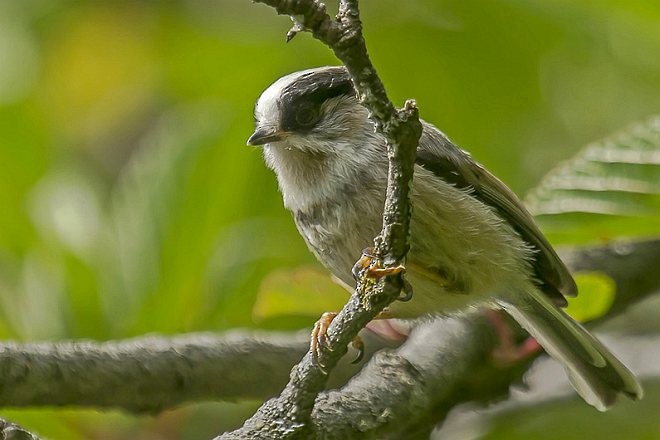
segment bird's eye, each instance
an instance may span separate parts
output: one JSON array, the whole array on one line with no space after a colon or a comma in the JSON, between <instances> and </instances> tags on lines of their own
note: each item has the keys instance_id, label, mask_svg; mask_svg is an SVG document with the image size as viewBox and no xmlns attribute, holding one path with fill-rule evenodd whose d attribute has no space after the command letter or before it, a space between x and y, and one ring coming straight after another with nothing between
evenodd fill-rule
<instances>
[{"instance_id":1,"label":"bird's eye","mask_svg":"<svg viewBox=\"0 0 660 440\"><path fill-rule=\"evenodd\" d=\"M299 108L296 112L295 119L297 123L302 127L308 127L312 125L317 121L318 115L317 109L312 105L304 105Z\"/></svg>"}]
</instances>

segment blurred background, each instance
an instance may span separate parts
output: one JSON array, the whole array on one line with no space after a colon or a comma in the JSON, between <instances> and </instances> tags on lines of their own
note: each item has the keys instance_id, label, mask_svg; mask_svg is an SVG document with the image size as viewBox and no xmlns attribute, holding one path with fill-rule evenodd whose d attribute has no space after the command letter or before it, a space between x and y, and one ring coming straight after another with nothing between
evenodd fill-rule
<instances>
[{"instance_id":1,"label":"blurred background","mask_svg":"<svg viewBox=\"0 0 660 440\"><path fill-rule=\"evenodd\" d=\"M305 248L281 202L274 177L263 165L259 150L244 145L253 127L252 108L260 92L277 78L292 71L338 62L329 50L304 33L285 45L284 38L291 21L247 0L98 1L66 0L0 0L0 338L24 341L81 338L105 340L156 332L165 334L244 327L291 329L309 326L332 301L320 299L286 310L269 292L285 297L297 286L300 292L327 280ZM407 0L362 0L363 22L371 55L395 104L414 96L423 115L523 196L553 167L576 154L583 146L660 112L660 3L654 0ZM260 402L193 404L155 416L136 417L119 412L66 409L6 410L1 415L53 439L201 439L241 424ZM550 232L556 245L612 239L615 232L579 236ZM628 235L660 233L660 225L647 219ZM646 170L647 181L657 189L658 167ZM489 438L514 438L503 427ZM548 432L539 414L539 432ZM585 404L573 411L592 411Z\"/></svg>"}]
</instances>

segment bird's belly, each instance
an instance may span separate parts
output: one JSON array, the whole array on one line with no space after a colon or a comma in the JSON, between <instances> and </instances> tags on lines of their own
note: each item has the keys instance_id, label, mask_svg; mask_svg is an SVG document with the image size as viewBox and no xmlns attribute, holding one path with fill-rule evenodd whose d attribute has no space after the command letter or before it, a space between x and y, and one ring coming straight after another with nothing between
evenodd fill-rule
<instances>
[{"instance_id":1,"label":"bird's belly","mask_svg":"<svg viewBox=\"0 0 660 440\"><path fill-rule=\"evenodd\" d=\"M511 274L500 261L494 261L476 251L473 246L466 246L461 241L455 242L455 238L445 237L443 247L443 240L438 240L436 251L429 253L427 243L419 243L415 235L411 239L411 249L405 264L406 268L405 278L413 288L412 300L405 302L396 301L388 307L394 316L400 318L415 318L428 314L457 312L471 306L490 302L493 297L499 294L507 283L507 273ZM356 285L351 270L364 248L370 246L379 229L377 224L374 230L361 236L357 227L344 231L340 234L325 234L317 227L307 230L306 241L321 263L351 292ZM413 230L420 226L417 221L413 221Z\"/></svg>"},{"instance_id":2,"label":"bird's belly","mask_svg":"<svg viewBox=\"0 0 660 440\"><path fill-rule=\"evenodd\" d=\"M449 283L428 277L428 273L420 273L413 263L408 263L406 267L406 280L411 285L413 293L411 299L405 302L396 301L389 306L389 310L394 317L401 318L416 318L428 314L447 313L451 314L465 309L470 306L489 302L491 297L486 290L478 291L469 291L457 290Z\"/></svg>"},{"instance_id":3,"label":"bird's belly","mask_svg":"<svg viewBox=\"0 0 660 440\"><path fill-rule=\"evenodd\" d=\"M307 218L295 215L296 224L307 245L317 258L329 271L343 282L349 285L353 285L352 270L354 264L360 257L364 249L373 245L373 239L380 230L380 219L377 211L371 215L364 215L359 218L355 215L355 210L347 210L350 212L342 212L342 207L336 210L314 218Z\"/></svg>"},{"instance_id":4,"label":"bird's belly","mask_svg":"<svg viewBox=\"0 0 660 440\"><path fill-rule=\"evenodd\" d=\"M396 302L390 307L395 316L416 317L430 313L455 311L506 293L504 289L529 278L530 271L522 241L498 216L473 198L451 186L441 187L442 183L426 186L416 181L413 187L413 212L410 229L410 249L406 262L406 276L413 289L413 299L408 302ZM363 249L373 245L373 239L381 230L382 204L351 200L344 206L310 218L296 216L296 223L307 244L322 264L347 286L355 286L351 270Z\"/></svg>"}]
</instances>

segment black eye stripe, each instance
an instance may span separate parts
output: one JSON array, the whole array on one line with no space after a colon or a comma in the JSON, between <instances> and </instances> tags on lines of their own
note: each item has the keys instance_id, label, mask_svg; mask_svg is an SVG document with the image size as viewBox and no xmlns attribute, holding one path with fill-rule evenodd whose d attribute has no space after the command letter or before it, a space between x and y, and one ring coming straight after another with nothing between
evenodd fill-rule
<instances>
[{"instance_id":1,"label":"black eye stripe","mask_svg":"<svg viewBox=\"0 0 660 440\"><path fill-rule=\"evenodd\" d=\"M314 125L317 121L319 114L319 110L318 106L313 104L307 105L302 105L296 110L295 115L296 123L301 127L308 127Z\"/></svg>"},{"instance_id":2,"label":"black eye stripe","mask_svg":"<svg viewBox=\"0 0 660 440\"><path fill-rule=\"evenodd\" d=\"M349 76L343 67L336 67L313 72L303 75L284 89L281 96L279 104L281 115L281 125L284 130L301 132L308 131L317 123L321 105L329 99L339 96L356 94ZM307 119L300 114L301 111L307 111L316 117Z\"/></svg>"}]
</instances>

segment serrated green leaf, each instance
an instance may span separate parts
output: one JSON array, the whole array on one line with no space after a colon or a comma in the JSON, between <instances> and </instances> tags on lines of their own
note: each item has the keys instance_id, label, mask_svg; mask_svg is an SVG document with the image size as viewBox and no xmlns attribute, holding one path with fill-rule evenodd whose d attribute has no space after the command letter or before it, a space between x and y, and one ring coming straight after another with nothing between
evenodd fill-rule
<instances>
[{"instance_id":1,"label":"serrated green leaf","mask_svg":"<svg viewBox=\"0 0 660 440\"><path fill-rule=\"evenodd\" d=\"M575 281L578 284L579 294L576 298L568 298L569 303L566 312L579 322L584 322L595 319L605 314L610 308L614 301L616 293L616 284L614 280L603 272L579 272L574 274Z\"/></svg>"},{"instance_id":2,"label":"serrated green leaf","mask_svg":"<svg viewBox=\"0 0 660 440\"><path fill-rule=\"evenodd\" d=\"M543 180L528 196L527 205L550 240L555 243L583 244L609 240L614 238L647 236L660 234L660 115L639 123L612 137L586 147L578 155L554 169Z\"/></svg>"},{"instance_id":3,"label":"serrated green leaf","mask_svg":"<svg viewBox=\"0 0 660 440\"><path fill-rule=\"evenodd\" d=\"M324 312L331 311L339 311L347 301L349 296L347 291L332 281L328 274L314 268L305 267L292 270L278 270L273 272L262 282L253 311L253 316L256 321L261 321L288 316L299 316L317 318Z\"/></svg>"}]
</instances>

